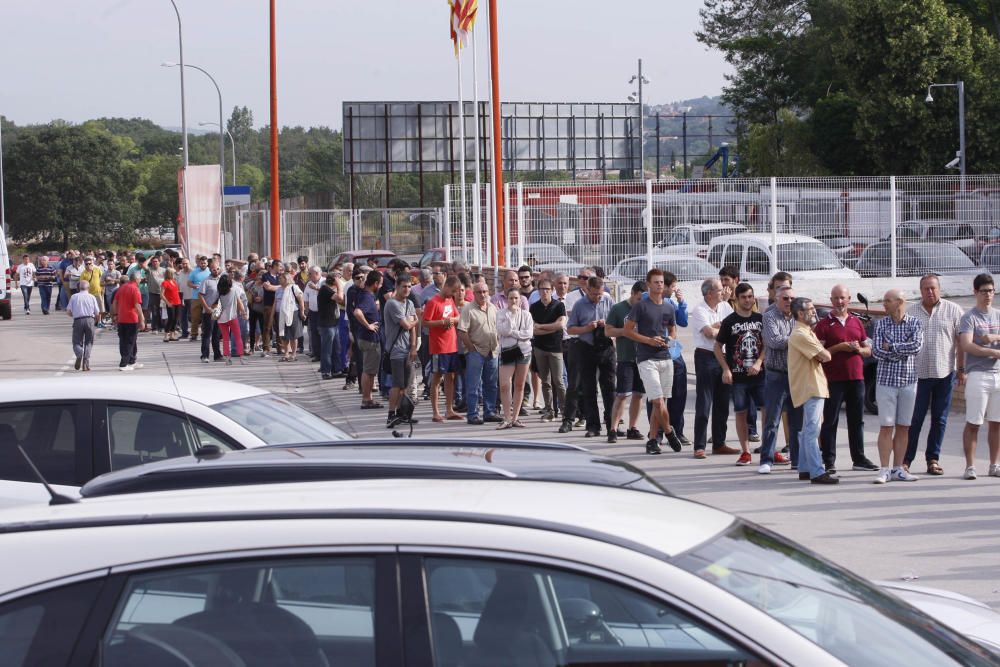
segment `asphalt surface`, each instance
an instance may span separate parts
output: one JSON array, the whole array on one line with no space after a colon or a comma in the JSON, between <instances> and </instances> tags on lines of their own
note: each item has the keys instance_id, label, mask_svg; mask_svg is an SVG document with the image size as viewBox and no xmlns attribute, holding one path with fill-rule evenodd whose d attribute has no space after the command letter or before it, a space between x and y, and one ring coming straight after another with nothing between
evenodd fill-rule
<instances>
[{"instance_id":1,"label":"asphalt surface","mask_svg":"<svg viewBox=\"0 0 1000 667\"><path fill-rule=\"evenodd\" d=\"M843 414L837 442L841 484L829 487L800 482L794 472L779 467L770 475L757 475L757 456L751 466L737 468L734 456L714 456L705 461L693 460L690 449L647 457L642 442L622 440L612 446L600 438L586 438L582 428L567 434L557 434L558 422L542 423L536 411L522 420L527 428L498 433L493 426L471 426L463 422L431 423L429 406L423 401L416 408L415 436L482 443L483 439L512 437L574 443L637 465L677 495L718 507L770 527L869 579L907 580L917 584L953 590L1000 608L1000 533L997 529L999 478L986 477L987 453L984 428L977 455L978 481L962 481L961 429L963 414L951 414L941 460L946 475L933 478L923 475L923 445L913 470L922 478L917 483L872 484L875 473L851 471ZM254 357L228 367L220 363L202 364L199 359L200 342L163 343L160 334L140 334L138 374L167 373L197 375L253 384L282 395L359 436L387 435L384 410L361 410L358 392L344 389L344 380L320 381L317 366L302 356L295 364ZM0 379L74 375L70 317L59 311L43 317L36 301L30 318L21 313L19 293L15 293L14 320L0 322ZM92 374L117 373L118 351L115 331L99 330L92 358ZM865 447L868 457L876 461L877 418L865 415ZM689 388L686 435L693 436L694 378L689 357ZM693 349L687 331L680 330L687 357ZM731 420L728 444L738 446ZM85 393L86 375L80 373L81 391ZM664 517L664 530L669 530L669 517Z\"/></svg>"}]
</instances>

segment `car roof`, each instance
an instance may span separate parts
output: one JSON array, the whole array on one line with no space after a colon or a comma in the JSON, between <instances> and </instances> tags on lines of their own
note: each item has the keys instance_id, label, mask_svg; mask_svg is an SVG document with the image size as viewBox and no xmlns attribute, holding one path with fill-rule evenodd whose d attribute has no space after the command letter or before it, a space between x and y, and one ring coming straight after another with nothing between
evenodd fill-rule
<instances>
[{"instance_id":1,"label":"car roof","mask_svg":"<svg viewBox=\"0 0 1000 667\"><path fill-rule=\"evenodd\" d=\"M349 445L338 443L266 447L236 452L217 451L211 456L185 456L108 473L88 482L80 491L85 498L144 492L206 487L285 483L300 481L362 479L502 479L563 482L627 488L660 494L668 492L634 466L620 460L591 453L584 449L550 443L476 441L465 446L432 441L391 440L351 441Z\"/></svg>"},{"instance_id":2,"label":"car roof","mask_svg":"<svg viewBox=\"0 0 1000 667\"><path fill-rule=\"evenodd\" d=\"M770 233L742 233L738 234L722 235L712 239L712 245L725 242L740 241L747 241L749 240L763 242L769 246L773 237L779 245L802 243L822 243L815 238L807 235L786 233L780 233L773 235Z\"/></svg>"},{"instance_id":3,"label":"car roof","mask_svg":"<svg viewBox=\"0 0 1000 667\"><path fill-rule=\"evenodd\" d=\"M134 494L87 499L74 504L21 506L0 512L0 546L19 568L0 568L0 592L23 586L25 581L39 578L33 562L22 563L17 550L32 554L32 545L59 538L55 531L193 523L251 522L265 532L263 521L328 520L385 520L440 521L481 525L488 524L531 528L600 540L659 557L671 557L713 537L736 521L732 515L708 506L670 496L609 487L541 481L520 483L489 480L364 479L360 480L304 482L269 485L264 493L260 486L235 486ZM58 568L80 572L98 568L112 560L128 560L128 554L106 553L96 554L88 552L71 559L59 559ZM45 574L51 575L49 562Z\"/></svg>"},{"instance_id":4,"label":"car roof","mask_svg":"<svg viewBox=\"0 0 1000 667\"><path fill-rule=\"evenodd\" d=\"M351 255L356 257L360 256L364 257L373 256L396 256L396 253L392 251L384 249L353 249L343 251L341 254Z\"/></svg>"},{"instance_id":5,"label":"car roof","mask_svg":"<svg viewBox=\"0 0 1000 667\"><path fill-rule=\"evenodd\" d=\"M746 225L744 223L736 222L715 222L711 223L686 223L676 226L675 229L687 227L707 230L737 227L744 229L746 229Z\"/></svg>"},{"instance_id":6,"label":"car roof","mask_svg":"<svg viewBox=\"0 0 1000 667\"><path fill-rule=\"evenodd\" d=\"M206 405L210 405L270 393L265 390L250 385L201 377L158 375L105 375L97 374L82 380L76 376L45 378L15 379L4 382L5 391L0 403L61 400L123 400L162 404L164 397L176 398L179 393L182 398Z\"/></svg>"}]
</instances>

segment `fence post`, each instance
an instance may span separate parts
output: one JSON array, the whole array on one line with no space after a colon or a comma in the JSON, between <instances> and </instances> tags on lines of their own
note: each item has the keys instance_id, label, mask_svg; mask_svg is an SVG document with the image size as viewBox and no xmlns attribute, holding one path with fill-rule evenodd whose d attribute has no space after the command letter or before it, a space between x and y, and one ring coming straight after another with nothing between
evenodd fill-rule
<instances>
[{"instance_id":1,"label":"fence post","mask_svg":"<svg viewBox=\"0 0 1000 667\"><path fill-rule=\"evenodd\" d=\"M280 258L284 262L284 254L288 245L287 237L288 233L286 222L285 211L281 210L279 213L279 225L280 233L279 237L281 242L280 245L280 250L282 255Z\"/></svg>"},{"instance_id":2,"label":"fence post","mask_svg":"<svg viewBox=\"0 0 1000 667\"><path fill-rule=\"evenodd\" d=\"M391 250L390 240L389 209L383 209L381 213L382 225L383 249Z\"/></svg>"},{"instance_id":3,"label":"fence post","mask_svg":"<svg viewBox=\"0 0 1000 667\"><path fill-rule=\"evenodd\" d=\"M495 220L489 213L492 209L492 187L488 186L484 188L485 200L485 207L487 214L485 217L487 227L485 236L486 246L484 262L496 266L494 254L494 250L496 246L496 227ZM483 265L481 265L480 270L483 274Z\"/></svg>"},{"instance_id":4,"label":"fence post","mask_svg":"<svg viewBox=\"0 0 1000 667\"><path fill-rule=\"evenodd\" d=\"M455 259L452 255L451 250L450 227L451 201L451 190L453 186L450 184L445 184L444 189L444 201L442 233L443 247L445 248L448 261L452 261Z\"/></svg>"},{"instance_id":5,"label":"fence post","mask_svg":"<svg viewBox=\"0 0 1000 667\"><path fill-rule=\"evenodd\" d=\"M897 278L897 237L896 233L897 223L897 207L896 176L890 176L890 245L891 267L891 278Z\"/></svg>"},{"instance_id":6,"label":"fence post","mask_svg":"<svg viewBox=\"0 0 1000 667\"><path fill-rule=\"evenodd\" d=\"M472 217L473 237L473 263L482 267L482 226L481 189L480 185L477 183L471 186L474 190ZM477 172L477 182L478 180L478 170Z\"/></svg>"},{"instance_id":7,"label":"fence post","mask_svg":"<svg viewBox=\"0 0 1000 667\"><path fill-rule=\"evenodd\" d=\"M506 266L510 266L511 249L512 227L510 223L510 218L508 217L504 226L505 243L504 244L504 257L498 257L498 269L500 265ZM504 205L503 209L508 215L511 210L511 184L507 182L504 186Z\"/></svg>"},{"instance_id":8,"label":"fence post","mask_svg":"<svg viewBox=\"0 0 1000 667\"><path fill-rule=\"evenodd\" d=\"M654 244L653 233L653 215L652 192L652 180L645 180L646 208L645 214L646 220L647 262L647 272L653 268L653 248Z\"/></svg>"},{"instance_id":9,"label":"fence post","mask_svg":"<svg viewBox=\"0 0 1000 667\"><path fill-rule=\"evenodd\" d=\"M600 261L601 265L610 269L610 256L607 214L607 205L600 206L600 230L601 246Z\"/></svg>"},{"instance_id":10,"label":"fence post","mask_svg":"<svg viewBox=\"0 0 1000 667\"><path fill-rule=\"evenodd\" d=\"M771 275L774 275L779 270L777 266L777 215L778 211L777 202L777 184L776 177L770 177L771 203Z\"/></svg>"},{"instance_id":11,"label":"fence post","mask_svg":"<svg viewBox=\"0 0 1000 667\"><path fill-rule=\"evenodd\" d=\"M525 226L525 210L523 192L523 182L518 182L517 187L517 205L518 217L517 221L518 227L518 255L517 266L524 265L524 248Z\"/></svg>"}]
</instances>

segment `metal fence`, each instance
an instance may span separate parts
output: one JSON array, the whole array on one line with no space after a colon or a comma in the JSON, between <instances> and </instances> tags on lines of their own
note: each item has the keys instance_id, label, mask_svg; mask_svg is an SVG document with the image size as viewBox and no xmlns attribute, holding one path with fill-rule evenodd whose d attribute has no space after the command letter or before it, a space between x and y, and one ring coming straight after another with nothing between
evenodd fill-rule
<instances>
[{"instance_id":1,"label":"metal fence","mask_svg":"<svg viewBox=\"0 0 1000 667\"><path fill-rule=\"evenodd\" d=\"M506 185L505 265L529 264L541 269L572 271L583 265L601 265L616 278L628 280L641 275L652 265L666 266L686 280L726 265L736 265L745 279L761 280L781 269L803 279L916 276L927 272L961 275L1000 269L1000 175L985 176L727 179L687 181L611 181L579 183L511 183ZM457 225L453 207L449 229L451 246L474 245L475 229L468 221L464 229Z\"/></svg>"}]
</instances>

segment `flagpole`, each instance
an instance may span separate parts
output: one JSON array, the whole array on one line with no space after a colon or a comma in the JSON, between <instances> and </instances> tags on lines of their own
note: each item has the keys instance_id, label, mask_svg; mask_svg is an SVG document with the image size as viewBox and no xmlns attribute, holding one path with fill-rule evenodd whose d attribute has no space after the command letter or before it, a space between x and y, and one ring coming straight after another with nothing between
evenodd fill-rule
<instances>
[{"instance_id":1,"label":"flagpole","mask_svg":"<svg viewBox=\"0 0 1000 667\"><path fill-rule=\"evenodd\" d=\"M498 265L504 256L505 234L505 214L503 202L503 184L501 132L501 106L499 80L499 41L498 37L497 0L488 0L488 5L490 36L490 72L491 92L490 96L491 116L491 148L492 152L491 173L493 191L492 206L497 242L495 246Z\"/></svg>"},{"instance_id":2,"label":"flagpole","mask_svg":"<svg viewBox=\"0 0 1000 667\"><path fill-rule=\"evenodd\" d=\"M464 263L469 261L467 249L466 193L465 138L465 121L461 59L461 50L459 50L457 57L458 89L458 105L460 116L459 123L459 133L460 149L459 153L460 163L460 195L462 240L461 245L461 258Z\"/></svg>"},{"instance_id":3,"label":"flagpole","mask_svg":"<svg viewBox=\"0 0 1000 667\"><path fill-rule=\"evenodd\" d=\"M478 91L478 64L475 26L473 23L471 39L473 56L473 87L475 138L474 156L475 164L475 192L472 215L474 239L473 243L475 264L481 267L483 266L481 247L482 238L481 223L482 212L481 197L481 169L480 146L480 113Z\"/></svg>"}]
</instances>

